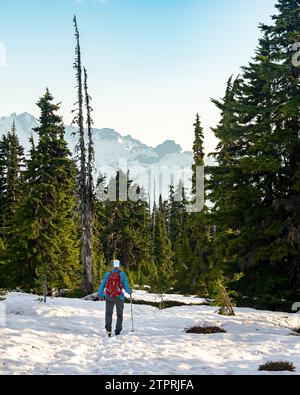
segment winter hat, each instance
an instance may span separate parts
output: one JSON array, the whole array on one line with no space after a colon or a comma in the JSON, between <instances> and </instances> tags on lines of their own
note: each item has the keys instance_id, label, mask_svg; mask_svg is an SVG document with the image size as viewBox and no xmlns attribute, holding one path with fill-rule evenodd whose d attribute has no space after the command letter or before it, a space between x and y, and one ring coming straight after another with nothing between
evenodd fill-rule
<instances>
[{"instance_id":1,"label":"winter hat","mask_svg":"<svg viewBox=\"0 0 300 395\"><path fill-rule=\"evenodd\" d=\"M114 260L113 262L113 266L114 268L118 268L122 265L121 264L119 260Z\"/></svg>"}]
</instances>

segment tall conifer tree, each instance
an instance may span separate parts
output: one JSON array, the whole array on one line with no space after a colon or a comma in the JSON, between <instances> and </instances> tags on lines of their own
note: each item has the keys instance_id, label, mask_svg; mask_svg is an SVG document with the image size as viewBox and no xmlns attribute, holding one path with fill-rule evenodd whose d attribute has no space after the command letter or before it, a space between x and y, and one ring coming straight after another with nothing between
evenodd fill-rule
<instances>
[{"instance_id":1,"label":"tall conifer tree","mask_svg":"<svg viewBox=\"0 0 300 395\"><path fill-rule=\"evenodd\" d=\"M162 196L160 196L159 205L156 216L155 228L154 237L154 264L155 269L152 274L151 285L152 290L162 295L164 293L170 290L174 284L174 269L172 248L171 241L168 234L166 216L166 208L165 204L162 199Z\"/></svg>"},{"instance_id":2,"label":"tall conifer tree","mask_svg":"<svg viewBox=\"0 0 300 395\"><path fill-rule=\"evenodd\" d=\"M24 148L20 145L18 137L16 133L16 127L15 122L13 122L12 129L8 134L8 146L7 169L7 192L4 218L7 225L14 216L20 198L22 186L21 171L23 167L24 159Z\"/></svg>"},{"instance_id":3,"label":"tall conifer tree","mask_svg":"<svg viewBox=\"0 0 300 395\"><path fill-rule=\"evenodd\" d=\"M9 284L15 287L17 286L27 290L37 286L42 286L44 290L44 299L51 288L69 288L77 285L78 259L76 240L76 225L74 221L75 191L75 182L76 168L70 157L64 137L64 129L61 118L56 113L60 107L53 103L53 96L47 91L37 104L41 112L39 126L35 130L38 134L39 140L37 146L32 145L31 155L27 162L27 168L24 174L24 192L13 221L7 249L7 265L11 274Z\"/></svg>"},{"instance_id":4,"label":"tall conifer tree","mask_svg":"<svg viewBox=\"0 0 300 395\"><path fill-rule=\"evenodd\" d=\"M234 85L227 91L226 102L222 103L223 111L222 122L216 130L217 136L221 141L218 148L217 159L221 167L212 171L212 198L216 204L217 236L218 244L223 250L223 257L229 271L242 274L234 286L242 296L248 296L252 302L264 308L281 308L285 303L289 304L296 297L300 279L299 248L300 221L299 210L299 191L297 187L300 158L299 121L300 87L299 79L300 71L292 62L294 44L300 40L299 21L299 2L295 0L279 0L277 6L279 13L273 17L273 26L261 25L262 37L259 42L255 57L244 70L237 90ZM222 171L224 176L221 181Z\"/></svg>"},{"instance_id":5,"label":"tall conifer tree","mask_svg":"<svg viewBox=\"0 0 300 395\"><path fill-rule=\"evenodd\" d=\"M208 220L208 211L206 206L199 212L192 212L189 217L188 231L189 249L192 252L190 260L185 264L188 266L187 281L190 285L190 291L206 294L208 286L207 281L207 277L209 270L210 262L211 232ZM197 176L199 169L205 165L204 136L199 115L197 113L194 125L193 164L192 168L193 172L192 181L192 204L201 199L197 184Z\"/></svg>"}]
</instances>

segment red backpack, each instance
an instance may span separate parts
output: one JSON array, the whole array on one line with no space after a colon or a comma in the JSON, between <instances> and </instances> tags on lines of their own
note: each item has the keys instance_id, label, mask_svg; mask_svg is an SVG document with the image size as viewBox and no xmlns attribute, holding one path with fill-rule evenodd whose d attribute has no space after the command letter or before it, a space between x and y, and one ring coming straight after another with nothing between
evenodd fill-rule
<instances>
[{"instance_id":1,"label":"red backpack","mask_svg":"<svg viewBox=\"0 0 300 395\"><path fill-rule=\"evenodd\" d=\"M106 285L106 295L113 298L115 297L119 297L122 293L123 286L122 283L121 278L119 270L118 272L111 272L108 278Z\"/></svg>"}]
</instances>

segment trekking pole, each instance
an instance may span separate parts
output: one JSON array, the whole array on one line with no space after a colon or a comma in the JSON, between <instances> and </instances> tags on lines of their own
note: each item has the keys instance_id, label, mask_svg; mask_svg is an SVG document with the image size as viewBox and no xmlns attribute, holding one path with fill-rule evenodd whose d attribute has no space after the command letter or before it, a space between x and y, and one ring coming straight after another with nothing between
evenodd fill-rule
<instances>
[{"instance_id":1,"label":"trekking pole","mask_svg":"<svg viewBox=\"0 0 300 395\"><path fill-rule=\"evenodd\" d=\"M132 294L130 295L131 297L131 314L132 328L132 332L134 332L134 324L133 309L133 303Z\"/></svg>"}]
</instances>

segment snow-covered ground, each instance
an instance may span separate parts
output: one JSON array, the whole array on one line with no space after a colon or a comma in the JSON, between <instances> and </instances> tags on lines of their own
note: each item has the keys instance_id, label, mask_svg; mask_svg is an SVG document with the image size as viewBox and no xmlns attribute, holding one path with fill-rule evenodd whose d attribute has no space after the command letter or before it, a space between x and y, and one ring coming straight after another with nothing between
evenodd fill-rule
<instances>
[{"instance_id":1,"label":"snow-covered ground","mask_svg":"<svg viewBox=\"0 0 300 395\"><path fill-rule=\"evenodd\" d=\"M191 375L222 374L226 375L241 374L273 374L265 372L258 372L259 365L268 361L288 360L296 366L296 373L281 373L295 375L300 373L300 337L292 335L291 328L300 328L300 315L257 311L252 309L236 309L237 317L222 317L216 314L214 307L202 306L188 306L176 307L160 311L156 307L134 304L135 332L131 333L130 304L125 305L124 333L120 337L107 338L104 329L104 319L105 307L104 303L62 298L51 300L45 305L39 302L36 296L24 294L10 293L5 302L6 315L0 321L0 374L100 374L116 375L133 374L168 374ZM206 335L186 334L185 328L204 324L221 326L228 332L223 334Z\"/></svg>"}]
</instances>

